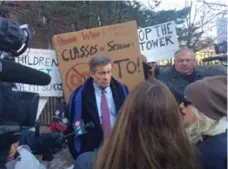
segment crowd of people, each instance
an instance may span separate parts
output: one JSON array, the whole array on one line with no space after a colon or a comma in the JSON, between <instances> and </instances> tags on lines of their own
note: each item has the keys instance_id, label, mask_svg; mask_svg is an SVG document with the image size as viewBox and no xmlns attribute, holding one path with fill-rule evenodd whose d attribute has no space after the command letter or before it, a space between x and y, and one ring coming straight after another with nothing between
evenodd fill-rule
<instances>
[{"instance_id":1,"label":"crowd of people","mask_svg":"<svg viewBox=\"0 0 228 169\"><path fill-rule=\"evenodd\" d=\"M77 92L83 92L79 95L82 99L81 117L85 124L92 122L95 127L87 129L87 134L74 138L72 136L69 146L72 153L76 160L75 165L75 169L80 169L93 168L97 169L136 168L179 169L184 168L195 169L199 168L206 169L225 169L227 166L227 140L226 136L227 122L227 77L226 72L212 72L208 73L196 68L196 60L194 52L187 48L182 48L176 52L174 65L170 69L163 71L158 69L153 75L151 69L157 69L150 65L144 60L144 69L146 81L138 86L125 98L124 92L121 88L122 84L112 77L112 66L110 58L105 56L96 56L91 59L90 64L91 78L72 93L70 101L70 105L75 103ZM103 89L110 91L106 95L108 102L109 111L102 110L103 100L104 98L101 93ZM78 112L74 106L69 106L69 116L75 116ZM105 133L107 128L110 130L108 137ZM82 143L80 149L77 148L78 142ZM107 122L102 122L103 118L108 118ZM117 83L115 88L113 82ZM106 126L108 120L109 127ZM82 86L91 86L86 88ZM77 121L71 121L72 124Z\"/></svg>"},{"instance_id":2,"label":"crowd of people","mask_svg":"<svg viewBox=\"0 0 228 169\"><path fill-rule=\"evenodd\" d=\"M167 70L159 70L155 64L148 64L145 58L143 62L145 77L146 81L140 84L133 90L129 93L127 86L114 78L112 75L113 68L111 59L107 56L100 55L92 57L89 63L90 77L80 86L71 93L67 107L67 113L68 125L63 134L69 136L67 141L70 152L75 160L74 169L182 169L227 169L227 76L226 72L222 72L210 73L197 69L196 63L195 53L191 50L187 48L181 48L175 54L175 61L173 66ZM73 131L74 135L70 135Z\"/></svg>"}]
</instances>

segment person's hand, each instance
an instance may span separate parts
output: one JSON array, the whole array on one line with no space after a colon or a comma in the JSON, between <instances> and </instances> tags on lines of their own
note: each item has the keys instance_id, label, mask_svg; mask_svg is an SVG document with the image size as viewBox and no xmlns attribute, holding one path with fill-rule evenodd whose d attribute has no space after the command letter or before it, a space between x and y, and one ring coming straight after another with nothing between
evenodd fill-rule
<instances>
[{"instance_id":1,"label":"person's hand","mask_svg":"<svg viewBox=\"0 0 228 169\"><path fill-rule=\"evenodd\" d=\"M17 151L18 145L19 147L19 142L15 142L17 143L12 144L10 149L8 159L9 161L13 160L15 155Z\"/></svg>"}]
</instances>

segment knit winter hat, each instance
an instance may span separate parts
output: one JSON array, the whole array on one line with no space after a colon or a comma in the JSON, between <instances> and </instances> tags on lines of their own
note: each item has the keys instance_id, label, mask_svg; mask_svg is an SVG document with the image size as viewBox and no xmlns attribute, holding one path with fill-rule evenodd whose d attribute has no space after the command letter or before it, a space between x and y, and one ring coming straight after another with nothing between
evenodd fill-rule
<instances>
[{"instance_id":1,"label":"knit winter hat","mask_svg":"<svg viewBox=\"0 0 228 169\"><path fill-rule=\"evenodd\" d=\"M185 95L190 102L201 112L205 114L207 116L213 119L218 120L222 117L227 116L227 76L216 76L212 77L207 77L201 80L196 81L187 86L185 90Z\"/></svg>"}]
</instances>

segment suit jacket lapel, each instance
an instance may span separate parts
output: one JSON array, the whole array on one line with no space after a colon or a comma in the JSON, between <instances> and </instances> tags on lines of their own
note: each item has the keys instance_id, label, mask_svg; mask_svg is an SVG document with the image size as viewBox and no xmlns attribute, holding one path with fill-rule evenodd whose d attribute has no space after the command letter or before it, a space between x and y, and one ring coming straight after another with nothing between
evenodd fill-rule
<instances>
[{"instance_id":1,"label":"suit jacket lapel","mask_svg":"<svg viewBox=\"0 0 228 169\"><path fill-rule=\"evenodd\" d=\"M112 78L110 86L112 91L113 98L115 105L116 109L116 113L117 115L120 108L122 100L121 101L120 92L121 92L119 87L115 84L115 80Z\"/></svg>"},{"instance_id":2,"label":"suit jacket lapel","mask_svg":"<svg viewBox=\"0 0 228 169\"><path fill-rule=\"evenodd\" d=\"M100 125L100 121L98 112L98 108L97 107L95 93L93 83L93 79L91 78L89 78L87 83L83 91L83 95L84 103L88 110L88 111L91 115L92 116L95 123L95 125L99 126L102 131L102 126ZM111 83L110 85L116 109L116 114L117 114L123 102L122 91L121 87L117 84L117 80L116 82L115 79L112 78Z\"/></svg>"},{"instance_id":3,"label":"suit jacket lapel","mask_svg":"<svg viewBox=\"0 0 228 169\"><path fill-rule=\"evenodd\" d=\"M98 112L98 110L96 102L95 91L94 92L93 81L91 77L86 84L84 90L83 89L83 94L84 98L83 96L84 101L83 102L87 108L88 110L88 114L89 112L92 117L94 121L97 126L101 126L100 123Z\"/></svg>"}]
</instances>

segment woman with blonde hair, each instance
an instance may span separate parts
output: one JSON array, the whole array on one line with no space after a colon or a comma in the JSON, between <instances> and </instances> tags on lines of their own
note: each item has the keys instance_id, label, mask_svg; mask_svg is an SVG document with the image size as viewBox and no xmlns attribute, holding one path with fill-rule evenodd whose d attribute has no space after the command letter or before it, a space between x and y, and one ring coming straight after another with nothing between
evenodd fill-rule
<instances>
[{"instance_id":1,"label":"woman with blonde hair","mask_svg":"<svg viewBox=\"0 0 228 169\"><path fill-rule=\"evenodd\" d=\"M109 137L105 142L99 153L95 162L95 169L198 169L198 164L194 150L189 141L183 125L179 108L174 97L168 88L159 81L154 79L154 80L145 82L136 87L136 89L131 92L120 111L115 125Z\"/></svg>"},{"instance_id":2,"label":"woman with blonde hair","mask_svg":"<svg viewBox=\"0 0 228 169\"><path fill-rule=\"evenodd\" d=\"M217 76L215 77L208 77L193 83L188 86L185 91L185 95L186 97L182 104L180 105L182 110L183 118L189 137L192 143L196 144L198 149L198 156L202 169L227 169L227 76Z\"/></svg>"}]
</instances>

